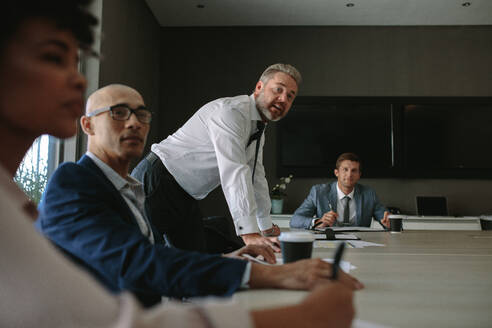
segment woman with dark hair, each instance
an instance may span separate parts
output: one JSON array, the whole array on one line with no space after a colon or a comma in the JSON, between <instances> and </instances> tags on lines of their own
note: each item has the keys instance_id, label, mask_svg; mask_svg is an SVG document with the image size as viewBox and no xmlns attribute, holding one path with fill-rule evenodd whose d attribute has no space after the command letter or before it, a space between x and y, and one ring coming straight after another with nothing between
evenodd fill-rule
<instances>
[{"instance_id":1,"label":"woman with dark hair","mask_svg":"<svg viewBox=\"0 0 492 328\"><path fill-rule=\"evenodd\" d=\"M138 327L210 327L214 326L257 327L293 326L299 323L312 326L324 326L330 322L337 326L349 326L354 314L351 290L339 283L333 283L320 287L299 305L269 310L247 312L236 304L225 303L196 306L167 305L148 312L142 310L130 294L110 295L84 272L68 261L46 240L34 231L31 220L36 218L35 208L15 184L12 179L24 155L34 140L42 134L50 134L61 139L76 134L76 120L83 113L84 95L87 80L77 71L79 49L89 51L93 40L92 27L98 22L87 10L89 0L50 0L44 1L12 1L2 5L2 26L0 30L0 137L3 147L0 158L0 327L101 327L105 326ZM333 315L326 317L326 309L332 310Z\"/></svg>"}]
</instances>

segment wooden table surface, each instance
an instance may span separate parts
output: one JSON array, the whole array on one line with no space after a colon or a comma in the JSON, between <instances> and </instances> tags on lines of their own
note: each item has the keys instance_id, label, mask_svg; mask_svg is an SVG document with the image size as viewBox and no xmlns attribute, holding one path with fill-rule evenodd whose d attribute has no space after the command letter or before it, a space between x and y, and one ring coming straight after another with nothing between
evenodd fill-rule
<instances>
[{"instance_id":1,"label":"wooden table surface","mask_svg":"<svg viewBox=\"0 0 492 328\"><path fill-rule=\"evenodd\" d=\"M394 327L492 327L492 231L407 231L397 234L386 232L372 232L356 233L362 240L385 244L385 247L347 248L343 259L358 267L350 272L366 285L364 290L356 292L355 303L358 319ZM253 309L270 307L276 305L298 303L307 293L302 291L270 290L249 290L236 293L234 298L248 308ZM313 257L329 258L333 256L334 249L326 248L314 248Z\"/></svg>"}]
</instances>

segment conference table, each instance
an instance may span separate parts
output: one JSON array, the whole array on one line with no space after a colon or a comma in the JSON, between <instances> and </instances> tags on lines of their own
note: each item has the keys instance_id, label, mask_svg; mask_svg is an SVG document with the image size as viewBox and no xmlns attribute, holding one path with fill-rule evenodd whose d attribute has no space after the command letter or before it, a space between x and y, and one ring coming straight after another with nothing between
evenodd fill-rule
<instances>
[{"instance_id":1,"label":"conference table","mask_svg":"<svg viewBox=\"0 0 492 328\"><path fill-rule=\"evenodd\" d=\"M492 231L412 231L408 230L401 233L379 232L354 232L362 240L386 245L361 248L347 248L343 258L356 267L349 272L365 284L365 289L355 293L356 319L371 323L389 327L492 327ZM306 291L269 290L242 290L234 295L234 299L249 309L258 309L281 305L298 303L307 295ZM333 258L334 248L313 248L313 257Z\"/></svg>"}]
</instances>

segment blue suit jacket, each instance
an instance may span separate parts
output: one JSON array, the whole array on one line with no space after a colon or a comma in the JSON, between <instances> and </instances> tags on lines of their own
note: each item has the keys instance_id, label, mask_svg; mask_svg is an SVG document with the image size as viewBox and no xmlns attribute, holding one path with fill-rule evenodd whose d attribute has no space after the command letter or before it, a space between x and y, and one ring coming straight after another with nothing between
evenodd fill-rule
<instances>
[{"instance_id":1,"label":"blue suit jacket","mask_svg":"<svg viewBox=\"0 0 492 328\"><path fill-rule=\"evenodd\" d=\"M290 227L295 228L309 228L313 217L322 218L323 214L330 211L330 203L334 212L337 212L337 189L336 187L337 181L329 184L321 184L313 186L308 196L301 205L295 212L290 222ZM355 185L354 192L354 200L356 203L356 226L363 226L370 227L373 216L378 222L383 218L384 212L388 210L380 203L376 194L372 188L358 184Z\"/></svg>"},{"instance_id":2,"label":"blue suit jacket","mask_svg":"<svg viewBox=\"0 0 492 328\"><path fill-rule=\"evenodd\" d=\"M152 227L156 241L154 245L142 234L130 209L121 195L103 173L89 157L83 156L78 163L63 163L55 172L48 184L39 207L40 214L35 227L40 231L78 263L89 270L100 281L113 292L128 290L134 293L146 307L158 302L163 295L177 298L208 295L231 295L240 285L247 261L225 258L220 256L187 251L166 247L156 229Z\"/></svg>"}]
</instances>

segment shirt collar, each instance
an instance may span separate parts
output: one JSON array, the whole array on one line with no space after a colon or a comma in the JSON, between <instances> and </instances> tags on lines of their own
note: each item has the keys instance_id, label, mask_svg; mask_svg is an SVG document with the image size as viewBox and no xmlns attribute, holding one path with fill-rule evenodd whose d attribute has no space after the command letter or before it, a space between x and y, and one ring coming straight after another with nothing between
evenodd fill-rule
<instances>
[{"instance_id":1,"label":"shirt collar","mask_svg":"<svg viewBox=\"0 0 492 328\"><path fill-rule=\"evenodd\" d=\"M257 121L261 121L262 119L261 115L259 114L259 110L257 109L254 94L251 94L250 97L251 101L250 102L251 120Z\"/></svg>"},{"instance_id":2,"label":"shirt collar","mask_svg":"<svg viewBox=\"0 0 492 328\"><path fill-rule=\"evenodd\" d=\"M354 195L355 187L354 188L348 195L345 195L340 189L337 181L336 185L337 189L337 196L339 200L343 199L346 196L347 196L351 199L353 199Z\"/></svg>"},{"instance_id":3,"label":"shirt collar","mask_svg":"<svg viewBox=\"0 0 492 328\"><path fill-rule=\"evenodd\" d=\"M86 155L91 158L94 162L103 172L108 179L112 182L116 189L120 191L128 185L130 187L140 186L141 184L140 182L129 175L125 178L121 177L117 172L104 162L97 157L96 155L87 150Z\"/></svg>"}]
</instances>

